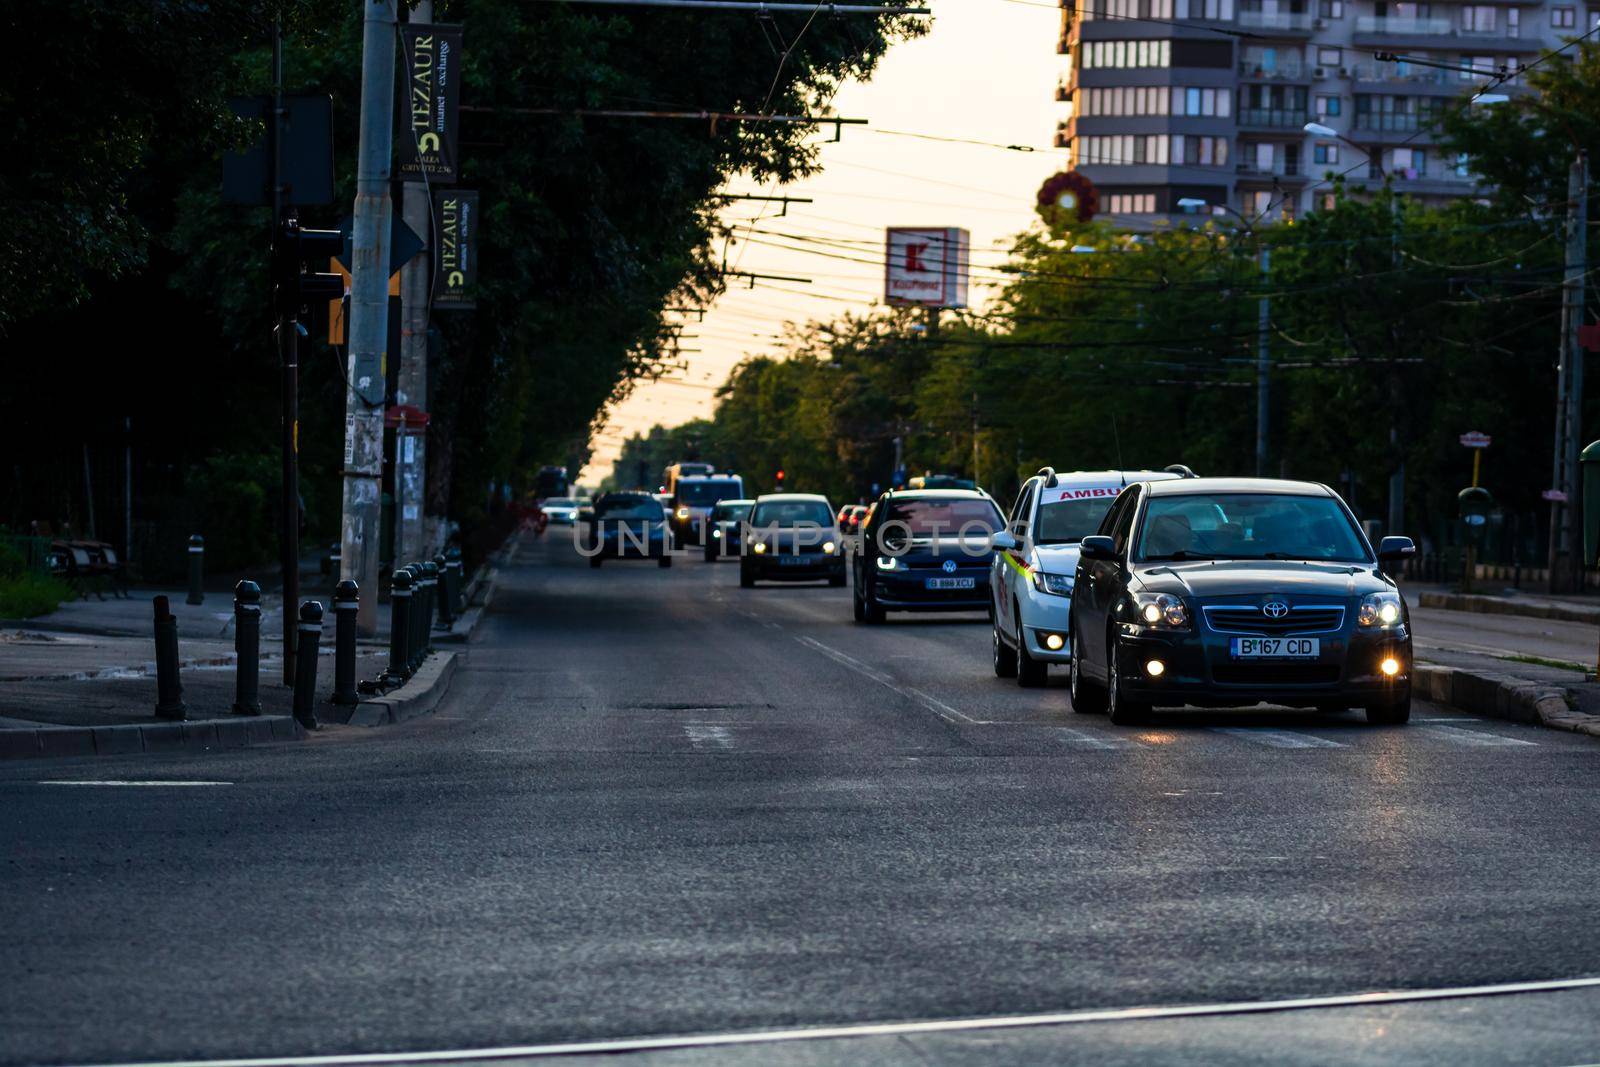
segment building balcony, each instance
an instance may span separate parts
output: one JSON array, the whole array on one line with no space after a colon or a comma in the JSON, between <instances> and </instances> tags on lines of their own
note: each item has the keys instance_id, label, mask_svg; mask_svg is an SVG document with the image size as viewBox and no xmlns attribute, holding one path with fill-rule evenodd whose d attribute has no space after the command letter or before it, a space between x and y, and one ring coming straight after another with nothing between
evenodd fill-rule
<instances>
[{"instance_id":1,"label":"building balcony","mask_svg":"<svg viewBox=\"0 0 1600 1067\"><path fill-rule=\"evenodd\" d=\"M1367 16L1358 16L1356 20L1355 33L1394 36L1449 36L1452 32L1451 20L1447 18L1410 18Z\"/></svg>"},{"instance_id":2,"label":"building balcony","mask_svg":"<svg viewBox=\"0 0 1600 1067\"><path fill-rule=\"evenodd\" d=\"M1354 119L1354 130L1378 133L1412 133L1429 128L1434 123L1436 116L1431 113L1425 114L1390 113L1358 113Z\"/></svg>"},{"instance_id":3,"label":"building balcony","mask_svg":"<svg viewBox=\"0 0 1600 1067\"><path fill-rule=\"evenodd\" d=\"M1241 181L1255 181L1297 183L1305 181L1308 176L1300 164L1276 161L1270 166L1263 166L1253 159L1238 162L1235 167L1236 174Z\"/></svg>"},{"instance_id":4,"label":"building balcony","mask_svg":"<svg viewBox=\"0 0 1600 1067\"><path fill-rule=\"evenodd\" d=\"M1251 108L1242 106L1237 112L1237 123L1241 128L1246 127L1292 130L1298 131L1308 120L1308 112L1304 109Z\"/></svg>"},{"instance_id":5,"label":"building balcony","mask_svg":"<svg viewBox=\"0 0 1600 1067\"><path fill-rule=\"evenodd\" d=\"M1312 75L1311 68L1298 62L1279 62L1269 70L1260 64L1242 61L1237 65L1240 78L1247 81L1286 82L1310 82Z\"/></svg>"},{"instance_id":6,"label":"building balcony","mask_svg":"<svg viewBox=\"0 0 1600 1067\"><path fill-rule=\"evenodd\" d=\"M1379 83L1397 85L1454 85L1457 74L1437 69L1412 69L1400 74L1395 63L1366 62L1356 64L1350 69L1351 75L1357 82Z\"/></svg>"},{"instance_id":7,"label":"building balcony","mask_svg":"<svg viewBox=\"0 0 1600 1067\"><path fill-rule=\"evenodd\" d=\"M1237 13L1237 24L1242 28L1265 32L1271 35L1281 35L1295 37L1308 37L1320 24L1312 15L1281 12L1267 12L1242 10Z\"/></svg>"}]
</instances>

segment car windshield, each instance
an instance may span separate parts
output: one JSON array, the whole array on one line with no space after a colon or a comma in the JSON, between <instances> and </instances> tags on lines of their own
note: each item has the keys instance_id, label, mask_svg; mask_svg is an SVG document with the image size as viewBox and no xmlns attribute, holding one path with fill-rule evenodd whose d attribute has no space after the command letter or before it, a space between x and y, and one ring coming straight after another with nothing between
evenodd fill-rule
<instances>
[{"instance_id":1,"label":"car windshield","mask_svg":"<svg viewBox=\"0 0 1600 1067\"><path fill-rule=\"evenodd\" d=\"M1256 493L1193 494L1152 497L1141 530L1137 558L1147 561L1198 559L1276 559L1339 562L1370 562L1370 558L1354 524L1336 500L1326 496Z\"/></svg>"},{"instance_id":2,"label":"car windshield","mask_svg":"<svg viewBox=\"0 0 1600 1067\"><path fill-rule=\"evenodd\" d=\"M601 498L596 504L594 510L597 518L612 519L627 519L662 520L664 516L661 506L653 497L639 496Z\"/></svg>"},{"instance_id":3,"label":"car windshield","mask_svg":"<svg viewBox=\"0 0 1600 1067\"><path fill-rule=\"evenodd\" d=\"M834 525L833 513L827 502L819 500L762 501L754 507L750 522L756 528L812 526L829 527Z\"/></svg>"},{"instance_id":4,"label":"car windshield","mask_svg":"<svg viewBox=\"0 0 1600 1067\"><path fill-rule=\"evenodd\" d=\"M575 502L569 498L561 498L550 498L544 501L543 507L548 508L564 508L574 506Z\"/></svg>"},{"instance_id":5,"label":"car windshield","mask_svg":"<svg viewBox=\"0 0 1600 1067\"><path fill-rule=\"evenodd\" d=\"M745 518L750 512L752 505L748 503L731 504L727 503L718 503L711 514L714 521L739 521Z\"/></svg>"},{"instance_id":6,"label":"car windshield","mask_svg":"<svg viewBox=\"0 0 1600 1067\"><path fill-rule=\"evenodd\" d=\"M1004 523L996 507L985 498L923 498L893 500L885 517L885 525L899 523L904 525L892 531L898 535L908 528L911 536L955 536L963 534L984 535L992 533Z\"/></svg>"},{"instance_id":7,"label":"car windshield","mask_svg":"<svg viewBox=\"0 0 1600 1067\"><path fill-rule=\"evenodd\" d=\"M677 498L680 504L696 506L709 506L721 500L741 495L742 489L739 483L730 479L722 479L713 481L680 481L677 487Z\"/></svg>"},{"instance_id":8,"label":"car windshield","mask_svg":"<svg viewBox=\"0 0 1600 1067\"><path fill-rule=\"evenodd\" d=\"M1072 544L1080 542L1082 538L1097 531L1103 518L1114 502L1115 495L1082 499L1066 499L1040 504L1034 530L1034 541L1038 544Z\"/></svg>"}]
</instances>

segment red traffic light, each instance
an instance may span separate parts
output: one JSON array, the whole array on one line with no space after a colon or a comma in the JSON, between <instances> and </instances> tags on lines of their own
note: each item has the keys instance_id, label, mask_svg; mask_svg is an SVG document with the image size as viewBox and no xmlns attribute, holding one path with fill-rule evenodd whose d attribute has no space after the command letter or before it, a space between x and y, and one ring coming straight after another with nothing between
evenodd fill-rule
<instances>
[{"instance_id":1,"label":"red traffic light","mask_svg":"<svg viewBox=\"0 0 1600 1067\"><path fill-rule=\"evenodd\" d=\"M775 478L777 482L782 483L785 477L785 473L782 469L776 470Z\"/></svg>"}]
</instances>

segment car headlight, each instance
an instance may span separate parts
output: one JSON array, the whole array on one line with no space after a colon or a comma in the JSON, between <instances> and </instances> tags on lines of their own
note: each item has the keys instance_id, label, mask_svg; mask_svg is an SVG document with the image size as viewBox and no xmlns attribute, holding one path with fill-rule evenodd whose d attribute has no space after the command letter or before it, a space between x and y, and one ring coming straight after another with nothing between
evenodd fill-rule
<instances>
[{"instance_id":1,"label":"car headlight","mask_svg":"<svg viewBox=\"0 0 1600 1067\"><path fill-rule=\"evenodd\" d=\"M832 554L837 551L837 545L832 542L825 542L822 547L823 553Z\"/></svg>"},{"instance_id":2,"label":"car headlight","mask_svg":"<svg viewBox=\"0 0 1600 1067\"><path fill-rule=\"evenodd\" d=\"M1132 598L1138 622L1149 627L1171 629L1185 629L1189 626L1187 612L1181 599L1173 595L1165 593L1137 593Z\"/></svg>"},{"instance_id":3,"label":"car headlight","mask_svg":"<svg viewBox=\"0 0 1600 1067\"><path fill-rule=\"evenodd\" d=\"M764 554L767 550L767 545L763 542L756 541L752 545L752 551L756 554Z\"/></svg>"},{"instance_id":4,"label":"car headlight","mask_svg":"<svg viewBox=\"0 0 1600 1067\"><path fill-rule=\"evenodd\" d=\"M892 571L908 569L900 558L892 556L883 556L881 555L877 557L877 568L882 571Z\"/></svg>"},{"instance_id":5,"label":"car headlight","mask_svg":"<svg viewBox=\"0 0 1600 1067\"><path fill-rule=\"evenodd\" d=\"M687 520L690 516L690 510L686 507L679 507L676 512L676 517L680 520Z\"/></svg>"},{"instance_id":6,"label":"car headlight","mask_svg":"<svg viewBox=\"0 0 1600 1067\"><path fill-rule=\"evenodd\" d=\"M1403 606L1397 593L1389 592L1381 592L1368 595L1362 599L1358 611L1357 622L1360 627L1370 629L1391 628L1400 625L1403 618Z\"/></svg>"},{"instance_id":7,"label":"car headlight","mask_svg":"<svg viewBox=\"0 0 1600 1067\"><path fill-rule=\"evenodd\" d=\"M723 536L721 528L717 528L712 531L712 536L719 539Z\"/></svg>"},{"instance_id":8,"label":"car headlight","mask_svg":"<svg viewBox=\"0 0 1600 1067\"><path fill-rule=\"evenodd\" d=\"M1070 596L1073 590L1074 576L1065 574L1053 574L1035 570L1030 572L1030 579L1035 589L1040 592L1062 596Z\"/></svg>"}]
</instances>

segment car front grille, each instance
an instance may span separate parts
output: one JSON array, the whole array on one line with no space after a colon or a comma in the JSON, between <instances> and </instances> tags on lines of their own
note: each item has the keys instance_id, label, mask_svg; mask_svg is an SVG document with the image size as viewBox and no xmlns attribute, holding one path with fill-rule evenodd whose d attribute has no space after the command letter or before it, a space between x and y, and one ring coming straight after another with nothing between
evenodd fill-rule
<instances>
[{"instance_id":1,"label":"car front grille","mask_svg":"<svg viewBox=\"0 0 1600 1067\"><path fill-rule=\"evenodd\" d=\"M1220 664L1212 667L1213 680L1220 684L1259 685L1302 684L1331 684L1340 681L1340 667L1335 664L1266 663L1250 664Z\"/></svg>"},{"instance_id":2,"label":"car front grille","mask_svg":"<svg viewBox=\"0 0 1600 1067\"><path fill-rule=\"evenodd\" d=\"M1338 630L1343 625L1345 608L1336 605L1292 606L1287 614L1278 618L1269 617L1262 608L1254 606L1206 606L1203 610L1208 625L1214 632L1261 635L1308 634Z\"/></svg>"}]
</instances>

